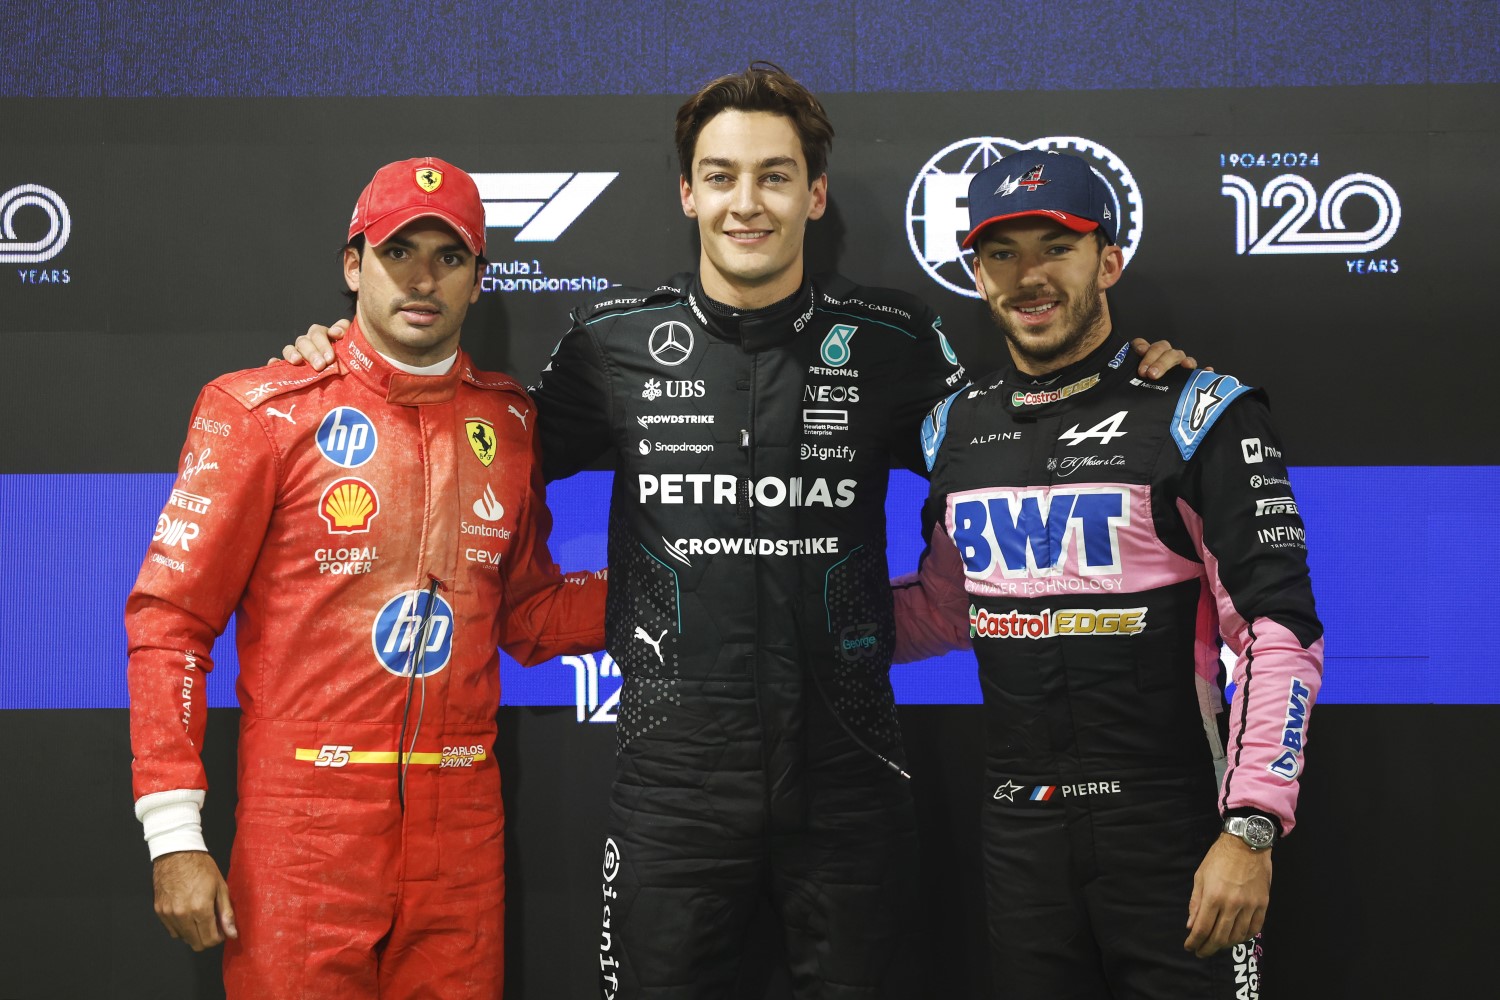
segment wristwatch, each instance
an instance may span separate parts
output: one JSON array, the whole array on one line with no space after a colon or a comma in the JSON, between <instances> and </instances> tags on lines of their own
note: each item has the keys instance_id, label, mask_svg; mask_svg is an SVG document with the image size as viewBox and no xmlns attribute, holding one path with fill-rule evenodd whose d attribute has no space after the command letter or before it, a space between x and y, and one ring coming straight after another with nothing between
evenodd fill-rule
<instances>
[{"instance_id":1,"label":"wristwatch","mask_svg":"<svg viewBox=\"0 0 1500 1000\"><path fill-rule=\"evenodd\" d=\"M1277 838L1277 829L1275 824L1269 817L1259 814L1252 814L1241 816L1232 816L1226 819L1223 828L1224 832L1240 838L1252 851L1261 851L1273 846Z\"/></svg>"}]
</instances>

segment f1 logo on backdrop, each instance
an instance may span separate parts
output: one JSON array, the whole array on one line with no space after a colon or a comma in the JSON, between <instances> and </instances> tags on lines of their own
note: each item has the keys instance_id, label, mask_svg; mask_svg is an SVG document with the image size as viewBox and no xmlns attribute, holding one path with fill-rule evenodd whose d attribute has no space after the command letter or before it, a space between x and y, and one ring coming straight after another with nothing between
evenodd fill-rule
<instances>
[{"instance_id":1,"label":"f1 logo on backdrop","mask_svg":"<svg viewBox=\"0 0 1500 1000\"><path fill-rule=\"evenodd\" d=\"M989 136L959 140L937 152L918 173L910 190L906 208L907 233L912 252L925 271L941 286L966 297L978 298L970 267L971 255L958 246L968 227L967 191L971 176L1008 155L1023 149L1054 150L1083 157L1108 186L1114 196L1119 240L1127 266L1140 243L1145 214L1138 186L1127 165L1109 149L1093 140L1076 136L1050 136L1022 142L1002 137Z\"/></svg>"},{"instance_id":2,"label":"f1 logo on backdrop","mask_svg":"<svg viewBox=\"0 0 1500 1000\"><path fill-rule=\"evenodd\" d=\"M553 242L598 198L619 172L540 172L536 173L472 173L485 209L487 228L519 228L515 242Z\"/></svg>"},{"instance_id":3,"label":"f1 logo on backdrop","mask_svg":"<svg viewBox=\"0 0 1500 1000\"><path fill-rule=\"evenodd\" d=\"M54 190L30 183L17 186L0 195L0 263L40 263L51 259L61 252L67 244L71 230L71 220L67 204ZM26 224L18 229L15 218L26 208L38 210L46 217L49 226L39 239L33 237L40 229L36 211L27 212L21 217Z\"/></svg>"}]
</instances>

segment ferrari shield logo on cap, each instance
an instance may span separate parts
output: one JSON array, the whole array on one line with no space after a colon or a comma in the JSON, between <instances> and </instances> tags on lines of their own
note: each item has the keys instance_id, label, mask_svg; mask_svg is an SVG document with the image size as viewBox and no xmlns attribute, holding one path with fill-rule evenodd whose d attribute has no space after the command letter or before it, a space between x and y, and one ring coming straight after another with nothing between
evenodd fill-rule
<instances>
[{"instance_id":1,"label":"ferrari shield logo on cap","mask_svg":"<svg viewBox=\"0 0 1500 1000\"><path fill-rule=\"evenodd\" d=\"M423 167L415 171L416 184L430 195L439 189L443 182L443 175L441 171L431 167Z\"/></svg>"},{"instance_id":2,"label":"ferrari shield logo on cap","mask_svg":"<svg viewBox=\"0 0 1500 1000\"><path fill-rule=\"evenodd\" d=\"M477 418L469 418L465 424L468 440L474 453L484 466L489 467L495 456L496 439L493 425L488 421Z\"/></svg>"}]
</instances>

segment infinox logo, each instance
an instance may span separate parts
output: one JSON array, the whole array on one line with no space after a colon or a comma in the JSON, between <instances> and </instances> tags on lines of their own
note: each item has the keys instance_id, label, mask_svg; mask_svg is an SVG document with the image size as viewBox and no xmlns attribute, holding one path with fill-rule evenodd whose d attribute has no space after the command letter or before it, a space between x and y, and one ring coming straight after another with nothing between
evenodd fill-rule
<instances>
[{"instance_id":1,"label":"infinox logo","mask_svg":"<svg viewBox=\"0 0 1500 1000\"><path fill-rule=\"evenodd\" d=\"M56 192L44 186L27 183L10 189L0 196L0 263L41 263L53 258L65 248L71 232L71 219L67 205ZM16 218L23 208L37 209L46 216L48 224L46 231L38 238L29 238L30 225L17 228ZM36 212L27 212L28 216L35 217Z\"/></svg>"},{"instance_id":2,"label":"infinox logo","mask_svg":"<svg viewBox=\"0 0 1500 1000\"><path fill-rule=\"evenodd\" d=\"M1004 137L990 136L961 139L939 150L919 171L907 196L906 215L908 241L916 260L936 283L960 295L978 299L970 266L971 255L960 248L959 242L969 229L967 198L971 176L1008 155L1023 149L1054 150L1083 157L1106 183L1114 198L1114 208L1125 265L1130 263L1140 243L1144 222L1144 211L1138 185L1126 164L1113 151L1093 140L1077 136L1050 136L1023 142Z\"/></svg>"}]
</instances>

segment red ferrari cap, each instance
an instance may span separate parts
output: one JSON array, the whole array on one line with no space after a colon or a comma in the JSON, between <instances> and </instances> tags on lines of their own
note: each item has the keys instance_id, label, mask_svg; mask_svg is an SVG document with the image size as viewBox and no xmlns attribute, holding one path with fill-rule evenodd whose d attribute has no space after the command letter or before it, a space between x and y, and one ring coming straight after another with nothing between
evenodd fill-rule
<instances>
[{"instance_id":1,"label":"red ferrari cap","mask_svg":"<svg viewBox=\"0 0 1500 1000\"><path fill-rule=\"evenodd\" d=\"M455 230L474 254L483 256L485 248L485 212L475 182L466 172L436 157L422 157L388 164L377 171L358 199L350 222L349 239L363 232L371 246L382 244L401 228L416 219L430 217L441 219Z\"/></svg>"}]
</instances>

